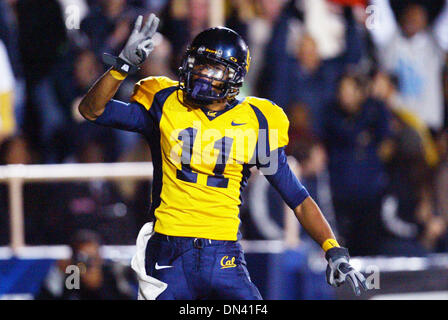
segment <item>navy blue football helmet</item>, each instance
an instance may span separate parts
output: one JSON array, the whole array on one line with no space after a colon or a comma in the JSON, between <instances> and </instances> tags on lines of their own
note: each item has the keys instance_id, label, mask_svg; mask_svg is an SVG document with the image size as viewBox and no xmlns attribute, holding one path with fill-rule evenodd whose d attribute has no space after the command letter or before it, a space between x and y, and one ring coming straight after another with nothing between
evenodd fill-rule
<instances>
[{"instance_id":1,"label":"navy blue football helmet","mask_svg":"<svg viewBox=\"0 0 448 320\"><path fill-rule=\"evenodd\" d=\"M198 105L207 105L217 101L228 100L232 100L237 96L249 69L250 61L250 55L248 47L240 35L231 29L223 27L213 27L203 31L196 36L186 51L179 71L180 89L184 92L184 96L188 102Z\"/></svg>"}]
</instances>

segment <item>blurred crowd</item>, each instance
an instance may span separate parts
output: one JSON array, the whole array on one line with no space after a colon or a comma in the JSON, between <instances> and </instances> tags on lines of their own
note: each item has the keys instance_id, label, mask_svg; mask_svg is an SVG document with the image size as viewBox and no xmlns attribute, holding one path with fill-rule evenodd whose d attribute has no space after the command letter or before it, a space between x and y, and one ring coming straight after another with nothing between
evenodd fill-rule
<instances>
[{"instance_id":1,"label":"blurred crowd","mask_svg":"<svg viewBox=\"0 0 448 320\"><path fill-rule=\"evenodd\" d=\"M226 0L225 5L225 25L239 32L249 45L253 62L240 96L253 95L272 100L284 109L290 120L288 154L298 161L295 166L297 174L324 211L342 243L349 247L352 255L398 255L423 256L429 253L448 251L448 136L447 132L448 78L448 7L443 0ZM155 38L156 48L138 74L128 77L117 94L116 99L127 101L132 93L134 83L143 77L164 75L176 79L178 67L187 44L200 31L210 26L211 0L5 0L0 4L0 164L83 163L151 160L149 149L138 135L99 127L84 121L77 111L78 102L92 84L107 68L101 61L102 52L118 55L129 35L137 15L154 12L162 19ZM31 244L68 244L74 230L89 229L100 234L104 244L134 244L138 230L148 219L150 183L98 181L92 182L26 184L24 189L26 243ZM254 183L255 175L245 194L246 201L242 207L243 235L248 239L288 239L292 247L307 239L300 232L291 237L283 215L286 211L273 190ZM9 244L8 199L7 185L0 185L0 245ZM263 207L249 199L261 194L267 199Z\"/></svg>"}]
</instances>

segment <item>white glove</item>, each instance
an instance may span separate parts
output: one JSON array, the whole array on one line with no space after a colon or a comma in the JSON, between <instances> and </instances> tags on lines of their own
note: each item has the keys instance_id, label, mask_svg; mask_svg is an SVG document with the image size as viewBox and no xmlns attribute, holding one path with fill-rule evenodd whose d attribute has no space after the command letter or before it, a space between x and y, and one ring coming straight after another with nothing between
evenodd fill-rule
<instances>
[{"instance_id":1,"label":"white glove","mask_svg":"<svg viewBox=\"0 0 448 320\"><path fill-rule=\"evenodd\" d=\"M138 67L143 64L146 59L153 50L154 48L154 44L152 38L156 32L160 20L156 15L152 13L149 17L144 26L142 28L143 20L143 16L140 15L136 20L134 28L127 42L119 56L120 58L133 65Z\"/></svg>"}]
</instances>

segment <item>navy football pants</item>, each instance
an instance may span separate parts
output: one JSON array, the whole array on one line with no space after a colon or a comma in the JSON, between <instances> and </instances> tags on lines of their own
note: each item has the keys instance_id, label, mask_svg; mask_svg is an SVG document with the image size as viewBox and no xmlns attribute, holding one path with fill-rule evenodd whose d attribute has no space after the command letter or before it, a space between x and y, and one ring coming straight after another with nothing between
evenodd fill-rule
<instances>
[{"instance_id":1,"label":"navy football pants","mask_svg":"<svg viewBox=\"0 0 448 320\"><path fill-rule=\"evenodd\" d=\"M251 281L247 269L243 251L239 242L233 241L221 241L196 238L167 236L156 233L147 242L145 267L148 275L168 284L167 289L158 296L157 300L166 300L181 299L185 300L208 299L249 300L261 300L262 298L257 288Z\"/></svg>"}]
</instances>

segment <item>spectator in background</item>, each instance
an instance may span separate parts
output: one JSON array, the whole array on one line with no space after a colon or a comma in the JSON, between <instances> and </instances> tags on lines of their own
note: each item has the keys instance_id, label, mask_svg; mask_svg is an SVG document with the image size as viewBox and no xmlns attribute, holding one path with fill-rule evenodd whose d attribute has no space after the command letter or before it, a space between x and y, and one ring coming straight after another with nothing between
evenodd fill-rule
<instances>
[{"instance_id":1,"label":"spectator in background","mask_svg":"<svg viewBox=\"0 0 448 320\"><path fill-rule=\"evenodd\" d=\"M163 22L159 31L171 42L173 56L170 64L172 72L177 74L177 70L188 43L200 32L209 27L209 8L210 2L207 0L180 0L176 1L170 1L163 11L161 18Z\"/></svg>"},{"instance_id":2,"label":"spectator in background","mask_svg":"<svg viewBox=\"0 0 448 320\"><path fill-rule=\"evenodd\" d=\"M284 0L259 0L255 1L246 1L253 5L252 11L254 11L253 16L249 17L245 21L247 28L246 32L247 36L247 43L251 50L251 61L250 71L246 78L245 83L248 87L248 92L254 92L258 78L259 78L263 60L266 51L266 47L270 39L274 24L275 24L281 12L283 6L286 1ZM244 9L247 13L249 10L244 7L240 9ZM234 1L237 3L245 3L241 1ZM236 30L238 26L234 26L234 30Z\"/></svg>"},{"instance_id":3,"label":"spectator in background","mask_svg":"<svg viewBox=\"0 0 448 320\"><path fill-rule=\"evenodd\" d=\"M90 10L87 0L58 0L64 13L64 20L69 41L79 46L86 45L88 38L83 33L80 29L80 23L86 16Z\"/></svg>"},{"instance_id":4,"label":"spectator in background","mask_svg":"<svg viewBox=\"0 0 448 320\"><path fill-rule=\"evenodd\" d=\"M292 152L293 157L300 163L300 175L303 182L310 194L315 200L326 216L327 221L332 225L332 229L337 233L336 223L334 215L328 169L328 157L324 145L317 137L310 136L305 139L300 139Z\"/></svg>"},{"instance_id":5,"label":"spectator in background","mask_svg":"<svg viewBox=\"0 0 448 320\"><path fill-rule=\"evenodd\" d=\"M48 146L48 140L54 129L61 125L62 121L61 111L55 101L54 84L49 77L54 67L64 54L67 38L61 8L57 0L18 0L15 5L17 16L19 35L19 46L26 83L26 97L25 116L22 129L30 139L32 144L37 147Z\"/></svg>"},{"instance_id":6,"label":"spectator in background","mask_svg":"<svg viewBox=\"0 0 448 320\"><path fill-rule=\"evenodd\" d=\"M309 235L302 231L294 216L286 206L284 206L284 237L285 249L280 256L277 270L278 274L272 275L276 280L275 288L276 294L275 299L286 300L303 300L332 299L334 293L332 288L326 285L324 279L325 265L317 263L315 259L323 258L321 248L313 242ZM298 158L290 156L288 160L292 169L300 178L313 197L326 214L326 218L332 227L335 225L331 204L331 200L326 179L326 162L325 150L317 139L309 139L303 141L295 150L295 154Z\"/></svg>"},{"instance_id":7,"label":"spectator in background","mask_svg":"<svg viewBox=\"0 0 448 320\"><path fill-rule=\"evenodd\" d=\"M87 132L81 140L87 139L90 137L94 140L98 138L105 147L106 161L108 162L117 161L121 154L132 148L134 142L133 137L129 134L125 134L115 130L107 129L106 132L101 132L94 126L86 122L84 118L80 115L77 107L83 95L93 83L102 73L102 66L93 52L93 51L87 48L78 48L74 53L74 61L72 73L68 83L69 86L65 88L66 94L64 98L71 111L70 114L71 121L58 129L54 134L51 142L52 152L54 155L55 162L72 162L76 158L75 154L79 137L79 132Z\"/></svg>"},{"instance_id":8,"label":"spectator in background","mask_svg":"<svg viewBox=\"0 0 448 320\"><path fill-rule=\"evenodd\" d=\"M100 75L102 70L101 65L95 56L93 51L86 49L81 49L77 55L76 60L74 66L74 73L75 87L73 91L76 92L76 96L78 97L84 94L91 84L95 81L96 77ZM78 105L77 101L73 102Z\"/></svg>"},{"instance_id":9,"label":"spectator in background","mask_svg":"<svg viewBox=\"0 0 448 320\"><path fill-rule=\"evenodd\" d=\"M404 100L406 107L424 121L428 127L434 131L438 131L443 127L444 115L442 80L442 72L448 43L447 39L448 29L448 5L446 4L444 10L435 21L433 25L429 25L428 10L421 4L408 1L403 11L399 13L397 22L388 0L372 0L371 3L376 6L380 19L370 30L372 38L377 48L377 54L381 65L386 71L396 74L398 78L400 92Z\"/></svg>"},{"instance_id":10,"label":"spectator in background","mask_svg":"<svg viewBox=\"0 0 448 320\"><path fill-rule=\"evenodd\" d=\"M14 12L13 7L16 1L4 1L0 2L0 40L4 42L5 45L8 49L12 47L16 47L17 36L15 33L16 30L15 25L15 16ZM19 56L13 57L11 58L18 60Z\"/></svg>"},{"instance_id":11,"label":"spectator in background","mask_svg":"<svg viewBox=\"0 0 448 320\"><path fill-rule=\"evenodd\" d=\"M396 119L412 129L419 136L418 138L421 142L423 153L423 157L428 167L434 168L438 165L439 159L437 147L435 142L427 125L414 113L408 109L399 91L399 85L397 77L393 75L390 75L383 71L379 70L373 72L370 87L370 92L371 96L379 100L383 101Z\"/></svg>"},{"instance_id":12,"label":"spectator in background","mask_svg":"<svg viewBox=\"0 0 448 320\"><path fill-rule=\"evenodd\" d=\"M136 15L133 9L129 6L127 6L126 0L100 0L91 9L90 13L85 17L81 23L81 30L88 36L92 48L96 56L101 59L103 52L106 52L114 55L118 55L129 35L131 31L131 25L134 20Z\"/></svg>"},{"instance_id":13,"label":"spectator in background","mask_svg":"<svg viewBox=\"0 0 448 320\"><path fill-rule=\"evenodd\" d=\"M51 227L48 223L49 210L52 204L53 184L42 183L28 183L24 184L23 188L25 227L25 242L30 245L47 244L47 235L51 231ZM0 147L0 165L26 164L24 165L39 163L39 158L36 152L32 150L26 138L18 135L10 137L3 142ZM6 238L9 228L9 196L8 185L4 184L0 184L0 213L2 222L1 233L6 237L2 239L3 244L10 242Z\"/></svg>"},{"instance_id":14,"label":"spectator in background","mask_svg":"<svg viewBox=\"0 0 448 320\"><path fill-rule=\"evenodd\" d=\"M11 67L15 79L14 92L14 111L16 124L19 129L23 128L23 123L25 115L25 88L24 71L22 65L21 57L19 49L18 36L18 25L15 7L17 0L0 1L0 39L4 44L8 53ZM4 67L0 70L6 70Z\"/></svg>"},{"instance_id":15,"label":"spectator in background","mask_svg":"<svg viewBox=\"0 0 448 320\"><path fill-rule=\"evenodd\" d=\"M224 4L225 14L225 20L224 25L230 28L235 31L242 36L245 41L249 40L248 39L248 25L249 21L255 17L255 3L262 1L244 0L225 0ZM209 25L212 23L209 21ZM251 45L247 42L249 46Z\"/></svg>"},{"instance_id":16,"label":"spectator in background","mask_svg":"<svg viewBox=\"0 0 448 320\"><path fill-rule=\"evenodd\" d=\"M412 256L422 256L430 252L433 246L428 242L433 242L432 237L439 238L445 227L434 214L435 210L432 204L434 200L430 195L433 187L432 182L432 171L438 162L437 150L427 127L419 118L407 110L400 100L396 81L384 72L378 71L373 74L371 89L372 96L383 101L391 112L391 137L381 150L381 157L386 162L389 178L389 183L383 203L382 214L382 220L386 233L381 245L381 254ZM438 225L438 231L434 228Z\"/></svg>"},{"instance_id":17,"label":"spectator in background","mask_svg":"<svg viewBox=\"0 0 448 320\"><path fill-rule=\"evenodd\" d=\"M77 107L82 97L96 78L93 78L100 75L102 71L102 66L99 62L94 54L92 50L79 48L75 50L73 68L69 80L66 84L65 89L66 93L64 97L65 103L70 111L70 117L71 121L60 127L53 133L51 144L55 162L59 163L66 161L68 157L72 156L74 152L78 128L84 120L77 111Z\"/></svg>"},{"instance_id":18,"label":"spectator in background","mask_svg":"<svg viewBox=\"0 0 448 320\"><path fill-rule=\"evenodd\" d=\"M304 104L297 104L292 107L290 119L291 123L289 131L289 136L291 140L296 142L287 146L287 153L292 155L300 164L301 172L301 179L305 181L306 187L312 196L325 213L327 221L333 225L332 228L337 232L334 219L334 212L332 204L331 194L329 182L328 163L328 159L324 144L319 139L313 132L309 115L309 109Z\"/></svg>"},{"instance_id":19,"label":"spectator in background","mask_svg":"<svg viewBox=\"0 0 448 320\"><path fill-rule=\"evenodd\" d=\"M15 129L14 102L14 90L15 82L14 77L11 66L9 61L8 54L6 48L0 39L0 70L2 71L2 75L0 78L0 143L6 138L14 133Z\"/></svg>"},{"instance_id":20,"label":"spectator in background","mask_svg":"<svg viewBox=\"0 0 448 320\"><path fill-rule=\"evenodd\" d=\"M70 259L66 261L58 261L50 270L36 299L45 300L126 300L135 299L136 293L135 289L136 285L136 280L130 268L120 264L107 261L104 261L100 254L100 250L101 240L99 235L93 231L89 230L79 230L72 238L71 245L72 255ZM68 288L66 285L66 280L69 275L66 274L66 268L70 265L78 267L80 272L79 288Z\"/></svg>"},{"instance_id":21,"label":"spectator in background","mask_svg":"<svg viewBox=\"0 0 448 320\"><path fill-rule=\"evenodd\" d=\"M151 180L145 180L138 181L128 180L120 180L117 184L121 193L129 204L130 202L131 211L134 215L134 219L136 224L136 230L140 230L145 223L149 221L153 221L155 217L149 215L150 211L150 197L147 196L151 194ZM125 162L139 162L152 161L151 152L146 142L143 138L139 137L135 146L128 152L123 154L119 160Z\"/></svg>"},{"instance_id":22,"label":"spectator in background","mask_svg":"<svg viewBox=\"0 0 448 320\"><path fill-rule=\"evenodd\" d=\"M55 236L53 241L67 244L67 236L77 230L84 228L92 229L99 233L106 244L115 244L128 245L134 243L137 232L134 219L128 204L124 200L114 183L106 180L98 179L92 181L80 182L70 182L59 184L54 199L57 208L50 214L55 221L60 221L55 226ZM95 129L89 130L91 123L84 123L86 127L77 132L88 132L85 136L78 136L79 142L76 147L75 162L82 163L104 163L107 158L106 143L110 141L110 136L94 135Z\"/></svg>"},{"instance_id":23,"label":"spectator in background","mask_svg":"<svg viewBox=\"0 0 448 320\"><path fill-rule=\"evenodd\" d=\"M358 75L346 74L339 80L337 98L325 111L325 119L322 138L328 152L329 162L330 183L338 230L345 241L345 245L350 246L352 255L370 255L378 253L378 244L381 239L381 208L382 198L387 185L387 177L385 169L379 154L379 149L390 134L389 124L390 116L384 104L367 96L365 80Z\"/></svg>"},{"instance_id":24,"label":"spectator in background","mask_svg":"<svg viewBox=\"0 0 448 320\"><path fill-rule=\"evenodd\" d=\"M163 75L175 80L177 78L176 74L172 73L170 69L170 58L172 55L172 47L168 40L164 36L157 32L154 37L155 47L151 55L151 59L147 59L143 65L140 71L140 80L142 77L155 76L161 76Z\"/></svg>"},{"instance_id":25,"label":"spectator in background","mask_svg":"<svg viewBox=\"0 0 448 320\"><path fill-rule=\"evenodd\" d=\"M436 203L439 215L443 220L446 226L448 226L448 196L447 198L448 190L448 132L444 130L439 136L437 140L438 148L441 160L436 172L435 177L435 181ZM436 247L437 252L448 252L448 233L445 231L445 235L441 238Z\"/></svg>"},{"instance_id":26,"label":"spectator in background","mask_svg":"<svg viewBox=\"0 0 448 320\"><path fill-rule=\"evenodd\" d=\"M445 114L444 121L444 126L443 126L445 130L448 129L448 57L447 60L445 62L443 76L443 86L444 106Z\"/></svg>"},{"instance_id":27,"label":"spectator in background","mask_svg":"<svg viewBox=\"0 0 448 320\"><path fill-rule=\"evenodd\" d=\"M323 108L333 99L336 92L336 81L344 72L349 64L356 64L361 58L362 46L352 13L352 9L347 7L343 10L346 21L345 39L346 43L345 50L339 56L323 60L315 38L303 27L298 43L297 48L288 54L286 46L287 37L280 33L288 33L288 20L284 15L280 17L280 22L276 27L266 53L266 66L259 81L264 81L263 86L258 89L264 91L264 95L273 100L283 107L288 114L292 104L299 102L305 104L308 108L314 133L320 135L322 130ZM279 48L284 48L282 52L278 54Z\"/></svg>"},{"instance_id":28,"label":"spectator in background","mask_svg":"<svg viewBox=\"0 0 448 320\"><path fill-rule=\"evenodd\" d=\"M24 72L27 79L27 84L33 84L46 76L52 70L52 66L57 62L63 52L63 47L66 43L67 37L62 11L60 6L57 0L17 0L15 9L17 13L19 35L19 46L22 59Z\"/></svg>"},{"instance_id":29,"label":"spectator in background","mask_svg":"<svg viewBox=\"0 0 448 320\"><path fill-rule=\"evenodd\" d=\"M144 8L147 12L152 12L158 16L160 16L160 13L170 0L128 0L128 3L135 6L140 8Z\"/></svg>"}]
</instances>

